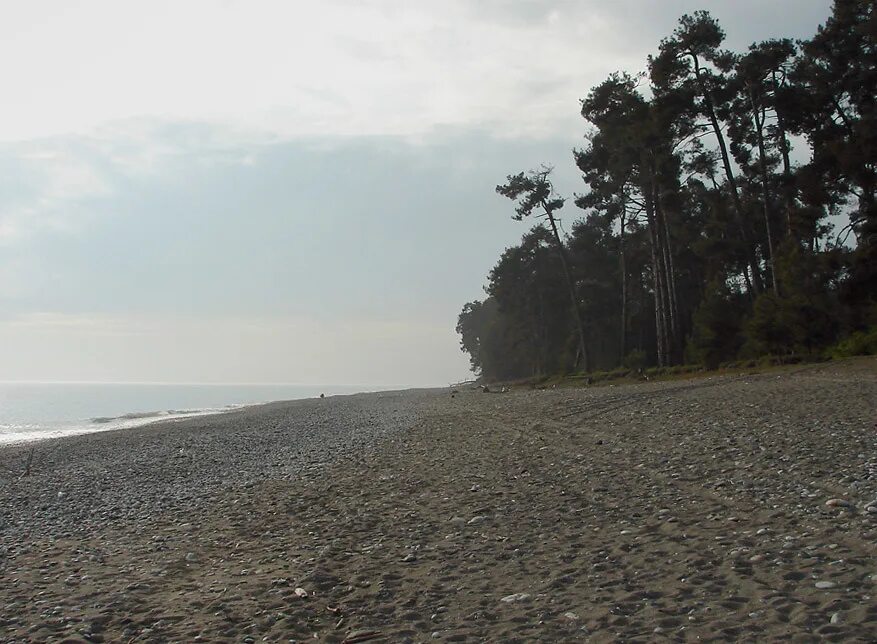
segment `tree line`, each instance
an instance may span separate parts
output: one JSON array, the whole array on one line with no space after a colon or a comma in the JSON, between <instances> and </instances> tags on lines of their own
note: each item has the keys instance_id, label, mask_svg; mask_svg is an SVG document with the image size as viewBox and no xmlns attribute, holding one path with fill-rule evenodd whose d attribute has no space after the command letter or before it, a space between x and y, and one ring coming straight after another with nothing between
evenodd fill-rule
<instances>
[{"instance_id":1,"label":"tree line","mask_svg":"<svg viewBox=\"0 0 877 644\"><path fill-rule=\"evenodd\" d=\"M673 32L648 59L645 73L615 72L581 99L585 146L572 152L585 189L572 200L581 212L567 235L558 228L558 213L568 202L552 188L550 166L511 175L495 190L516 202L515 219L539 220L517 245L505 250L488 276L485 299L464 305L456 327L474 371L490 381L561 373L697 363L711 367L743 357L818 353L852 335L872 348L877 341L877 207L875 203L877 140L877 17L872 0L835 0L830 16L810 40L775 39L752 44L745 53L723 50L724 31L705 10L682 16Z\"/></svg>"}]
</instances>

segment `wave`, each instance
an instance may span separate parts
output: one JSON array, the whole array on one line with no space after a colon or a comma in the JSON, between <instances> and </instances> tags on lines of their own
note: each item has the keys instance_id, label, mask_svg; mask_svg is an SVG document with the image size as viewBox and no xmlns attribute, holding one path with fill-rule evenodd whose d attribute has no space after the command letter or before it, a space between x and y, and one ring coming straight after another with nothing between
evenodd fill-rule
<instances>
[{"instance_id":1,"label":"wave","mask_svg":"<svg viewBox=\"0 0 877 644\"><path fill-rule=\"evenodd\" d=\"M155 411L151 412L132 412L117 416L96 417L91 419L91 422L95 424L107 424L124 420L134 420L156 418L167 416L171 413L170 412L164 411Z\"/></svg>"},{"instance_id":2,"label":"wave","mask_svg":"<svg viewBox=\"0 0 877 644\"><path fill-rule=\"evenodd\" d=\"M175 409L160 411L132 412L127 413L117 416L103 416L90 419L90 422L94 424L107 424L131 421L171 418L180 418L192 416L215 414L234 410L247 405L227 405L220 408Z\"/></svg>"}]
</instances>

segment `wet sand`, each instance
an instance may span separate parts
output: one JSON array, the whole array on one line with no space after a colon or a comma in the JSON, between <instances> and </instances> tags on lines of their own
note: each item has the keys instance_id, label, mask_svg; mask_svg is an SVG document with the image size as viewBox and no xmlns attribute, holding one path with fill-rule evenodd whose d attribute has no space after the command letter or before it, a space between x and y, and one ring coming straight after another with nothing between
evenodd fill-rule
<instances>
[{"instance_id":1,"label":"wet sand","mask_svg":"<svg viewBox=\"0 0 877 644\"><path fill-rule=\"evenodd\" d=\"M224 416L48 442L37 448L32 476L18 480L25 448L0 449L0 641L388 641L842 641L874 641L877 616L877 360L863 359L774 373L632 385L487 394L471 390L375 394L271 405Z\"/></svg>"}]
</instances>

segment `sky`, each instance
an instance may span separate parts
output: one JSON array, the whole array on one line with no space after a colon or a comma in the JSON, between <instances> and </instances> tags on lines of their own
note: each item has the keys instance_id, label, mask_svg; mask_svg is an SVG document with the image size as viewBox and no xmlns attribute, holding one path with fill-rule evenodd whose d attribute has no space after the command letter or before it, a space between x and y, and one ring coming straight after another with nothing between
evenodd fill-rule
<instances>
[{"instance_id":1,"label":"sky","mask_svg":"<svg viewBox=\"0 0 877 644\"><path fill-rule=\"evenodd\" d=\"M494 192L506 175L547 163L555 167L555 185L566 197L583 189L570 152L583 145L587 127L579 115L579 100L614 70L639 71L682 14L705 8L720 20L733 50L770 37L808 38L831 12L829 0L446 0L442 2L387 0L180 0L0 1L0 80L0 381L183 382L428 386L448 384L471 376L454 329L462 304L482 297L487 274L503 249L519 241L528 224L512 221L513 204ZM565 227L581 214L570 204L562 213Z\"/></svg>"}]
</instances>

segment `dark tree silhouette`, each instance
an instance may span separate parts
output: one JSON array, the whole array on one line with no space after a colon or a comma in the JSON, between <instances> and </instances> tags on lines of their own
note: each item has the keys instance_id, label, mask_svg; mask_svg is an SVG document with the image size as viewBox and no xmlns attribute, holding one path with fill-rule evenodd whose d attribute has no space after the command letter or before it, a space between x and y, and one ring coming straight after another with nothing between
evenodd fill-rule
<instances>
[{"instance_id":1,"label":"dark tree silhouette","mask_svg":"<svg viewBox=\"0 0 877 644\"><path fill-rule=\"evenodd\" d=\"M585 330L575 282L572 275L568 253L559 232L555 212L563 207L565 200L556 194L550 181L551 167L543 167L541 170L507 176L507 183L496 187L498 193L518 202L516 213L513 218L519 221L534 214L538 217L544 217L548 220L562 265L564 276L569 293L572 314L575 322L579 343L575 364L587 372L589 368L589 361Z\"/></svg>"}]
</instances>

